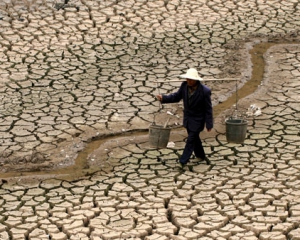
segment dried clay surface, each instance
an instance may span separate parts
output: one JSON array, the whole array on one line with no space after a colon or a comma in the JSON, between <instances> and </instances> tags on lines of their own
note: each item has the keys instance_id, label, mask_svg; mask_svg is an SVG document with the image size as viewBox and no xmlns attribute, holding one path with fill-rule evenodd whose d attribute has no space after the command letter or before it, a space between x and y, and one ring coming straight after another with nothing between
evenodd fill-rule
<instances>
[{"instance_id":1,"label":"dried clay surface","mask_svg":"<svg viewBox=\"0 0 300 240\"><path fill-rule=\"evenodd\" d=\"M45 239L66 240L134 239L153 240L160 239L249 240L275 240L299 239L300 228L299 145L300 46L299 42L300 6L297 0L248 1L153 1L25 0L5 0L0 2L0 217L0 240ZM237 78L237 81L203 81L211 88L215 114L215 127L211 133L200 133L211 164L193 159L182 169L176 162L183 149L186 132L181 126L182 116L182 103L159 106L155 98L156 93L169 93L176 90L180 83L167 81L176 79L190 67L196 67L203 78ZM150 146L147 131L151 123L164 124L170 116L172 130L168 147L159 149ZM225 119L236 115L248 121L246 137L242 144L230 143L226 140ZM165 81L157 84L156 80Z\"/></svg>"}]
</instances>

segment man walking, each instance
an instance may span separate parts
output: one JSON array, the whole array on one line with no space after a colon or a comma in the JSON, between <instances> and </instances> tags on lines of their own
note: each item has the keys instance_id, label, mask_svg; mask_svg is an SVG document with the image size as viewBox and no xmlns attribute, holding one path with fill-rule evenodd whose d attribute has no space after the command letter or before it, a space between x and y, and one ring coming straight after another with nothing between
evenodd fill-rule
<instances>
[{"instance_id":1,"label":"man walking","mask_svg":"<svg viewBox=\"0 0 300 240\"><path fill-rule=\"evenodd\" d=\"M205 160L209 165L209 160L206 156L200 137L200 132L204 130L205 126L209 133L213 127L213 113L211 101L211 90L206 86L201 83L202 78L198 74L197 70L195 68L191 68L187 70L186 74L180 75L180 77L186 79L186 81L182 83L178 91L174 93L167 95L157 95L157 99L163 103L174 103L183 100L184 109L183 126L186 128L188 135L183 153L180 158L179 161L182 167L187 164L193 152L198 160Z\"/></svg>"}]
</instances>

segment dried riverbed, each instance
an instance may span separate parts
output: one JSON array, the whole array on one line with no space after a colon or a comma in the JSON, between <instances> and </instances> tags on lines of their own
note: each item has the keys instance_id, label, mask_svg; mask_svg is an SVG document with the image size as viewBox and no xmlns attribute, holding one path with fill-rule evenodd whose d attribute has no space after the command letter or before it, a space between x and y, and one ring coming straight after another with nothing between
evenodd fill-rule
<instances>
[{"instance_id":1,"label":"dried riverbed","mask_svg":"<svg viewBox=\"0 0 300 240\"><path fill-rule=\"evenodd\" d=\"M299 150L300 144L299 109L299 57L300 53L299 36L299 4L298 0L242 1L121 1L107 1L71 0L67 1L37 0L5 0L0 2L0 166L0 238L5 240L50 239L80 239L84 240L115 239L228 239L232 240L299 239ZM190 67L196 67L204 78L239 77L238 108L243 113L252 103L260 107L262 115L248 117L247 136L243 144L234 144L226 142L223 119L234 111L236 82L205 83L212 89L215 114L215 127L212 133L202 132L205 149L211 161L210 165L193 160L182 170L176 162L184 146L185 130L179 127L172 130L171 139L173 146L165 149L153 149L148 146L147 129L154 120L163 124L166 120L166 110L181 115L181 104L165 105L161 111L154 97L158 90L154 80L173 79ZM162 83L158 87L162 94L174 91L179 85ZM181 119L172 119L170 124L177 127ZM259 52L268 49L262 58Z\"/></svg>"}]
</instances>

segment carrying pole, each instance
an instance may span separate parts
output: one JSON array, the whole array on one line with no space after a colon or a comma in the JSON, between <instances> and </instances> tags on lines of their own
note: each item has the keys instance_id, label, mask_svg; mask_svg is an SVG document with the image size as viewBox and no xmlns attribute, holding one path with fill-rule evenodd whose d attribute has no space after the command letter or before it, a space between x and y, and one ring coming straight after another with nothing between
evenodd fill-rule
<instances>
[{"instance_id":1,"label":"carrying pole","mask_svg":"<svg viewBox=\"0 0 300 240\"><path fill-rule=\"evenodd\" d=\"M225 78L223 79L204 79L200 81L237 81L240 79L236 78ZM162 83L177 82L182 82L186 80L184 79L179 79L181 80L177 79L179 80L175 80L161 81L154 81L154 82L158 83Z\"/></svg>"}]
</instances>

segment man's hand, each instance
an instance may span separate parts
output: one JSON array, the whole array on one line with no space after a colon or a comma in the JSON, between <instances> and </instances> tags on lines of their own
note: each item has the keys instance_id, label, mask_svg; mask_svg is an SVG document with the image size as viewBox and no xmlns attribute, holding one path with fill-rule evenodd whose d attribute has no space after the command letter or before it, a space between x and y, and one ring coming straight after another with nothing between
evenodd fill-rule
<instances>
[{"instance_id":1,"label":"man's hand","mask_svg":"<svg viewBox=\"0 0 300 240\"><path fill-rule=\"evenodd\" d=\"M161 96L163 95L157 95L156 98L161 102L163 97Z\"/></svg>"}]
</instances>

